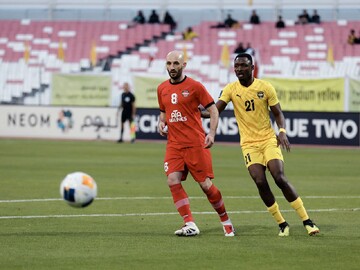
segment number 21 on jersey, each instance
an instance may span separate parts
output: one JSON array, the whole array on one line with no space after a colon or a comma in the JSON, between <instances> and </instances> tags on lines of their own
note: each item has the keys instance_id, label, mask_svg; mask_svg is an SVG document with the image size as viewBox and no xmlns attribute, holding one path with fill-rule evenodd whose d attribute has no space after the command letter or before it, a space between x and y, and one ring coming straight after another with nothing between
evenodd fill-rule
<instances>
[{"instance_id":1,"label":"number 21 on jersey","mask_svg":"<svg viewBox=\"0 0 360 270\"><path fill-rule=\"evenodd\" d=\"M246 111L254 111L255 109L254 102L253 98L252 100L248 101L250 100L246 100L245 103Z\"/></svg>"}]
</instances>

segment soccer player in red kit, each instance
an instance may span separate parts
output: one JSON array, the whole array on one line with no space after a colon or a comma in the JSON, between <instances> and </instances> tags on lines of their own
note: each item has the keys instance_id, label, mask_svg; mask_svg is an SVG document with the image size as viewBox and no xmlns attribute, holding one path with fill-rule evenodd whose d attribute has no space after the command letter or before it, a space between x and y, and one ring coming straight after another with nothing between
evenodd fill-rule
<instances>
[{"instance_id":1,"label":"soccer player in red kit","mask_svg":"<svg viewBox=\"0 0 360 270\"><path fill-rule=\"evenodd\" d=\"M166 66L170 79L162 83L158 86L157 93L160 111L159 121L158 125L159 131L162 136L167 136L167 143L164 161L164 169L167 176L167 182L171 192L175 206L184 221L184 226L175 232L176 235L183 236L194 236L199 234L200 232L194 221L190 207L188 196L183 187L181 181L186 180L188 171L198 183L213 207L218 214L224 230L225 236L234 236L234 228L229 218L225 208L221 193L211 180L214 176L212 166L212 160L209 148L214 144L214 139L219 117L218 112L213 99L202 84L184 75L183 71L186 66L183 53L178 51L171 51L166 58ZM201 117L199 106L204 108L210 113L210 132L206 135L202 126Z\"/></svg>"}]
</instances>

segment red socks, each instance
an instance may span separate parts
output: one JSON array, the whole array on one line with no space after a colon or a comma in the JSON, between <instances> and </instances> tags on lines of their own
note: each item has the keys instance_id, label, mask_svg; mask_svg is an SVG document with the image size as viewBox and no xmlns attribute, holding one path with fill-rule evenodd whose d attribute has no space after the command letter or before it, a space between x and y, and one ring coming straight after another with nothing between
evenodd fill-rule
<instances>
[{"instance_id":1,"label":"red socks","mask_svg":"<svg viewBox=\"0 0 360 270\"><path fill-rule=\"evenodd\" d=\"M222 199L222 196L220 192L217 187L213 184L212 185L208 191L204 193L206 194L209 201L215 210L218 214L220 218L221 222L227 221L229 219L227 213L225 209L224 203Z\"/></svg>"},{"instance_id":2,"label":"red socks","mask_svg":"<svg viewBox=\"0 0 360 270\"><path fill-rule=\"evenodd\" d=\"M182 217L183 218L185 223L188 222L192 222L193 220L192 213L191 213L189 201L187 193L186 193L181 184L175 184L177 185L170 186L170 191L171 191L174 203L179 213Z\"/></svg>"},{"instance_id":3,"label":"red socks","mask_svg":"<svg viewBox=\"0 0 360 270\"><path fill-rule=\"evenodd\" d=\"M169 187L171 191L174 203L179 213L183 218L185 223L194 221L192 215L190 208L190 205L187 193L186 193L181 184L177 184ZM222 196L220 192L217 187L213 184L207 192L205 193L209 201L215 210L218 214L222 223L223 222L230 220L225 209L224 203L222 199Z\"/></svg>"}]
</instances>

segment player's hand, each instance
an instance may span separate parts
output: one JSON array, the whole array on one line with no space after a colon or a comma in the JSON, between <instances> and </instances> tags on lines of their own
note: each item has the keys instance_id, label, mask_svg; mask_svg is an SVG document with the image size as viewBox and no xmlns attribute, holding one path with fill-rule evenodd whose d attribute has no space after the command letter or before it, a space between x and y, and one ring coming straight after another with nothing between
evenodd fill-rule
<instances>
[{"instance_id":1,"label":"player's hand","mask_svg":"<svg viewBox=\"0 0 360 270\"><path fill-rule=\"evenodd\" d=\"M211 148L214 143L214 136L210 134L208 134L205 138L205 144L204 148Z\"/></svg>"},{"instance_id":2,"label":"player's hand","mask_svg":"<svg viewBox=\"0 0 360 270\"><path fill-rule=\"evenodd\" d=\"M167 137L167 133L168 133L166 124L163 122L159 122L158 125L158 127L160 135L165 137L166 135Z\"/></svg>"},{"instance_id":3,"label":"player's hand","mask_svg":"<svg viewBox=\"0 0 360 270\"><path fill-rule=\"evenodd\" d=\"M277 141L278 147L280 144L282 148L285 149L286 149L287 152L290 152L290 144L288 139L286 133L282 132L280 132L277 137Z\"/></svg>"}]
</instances>

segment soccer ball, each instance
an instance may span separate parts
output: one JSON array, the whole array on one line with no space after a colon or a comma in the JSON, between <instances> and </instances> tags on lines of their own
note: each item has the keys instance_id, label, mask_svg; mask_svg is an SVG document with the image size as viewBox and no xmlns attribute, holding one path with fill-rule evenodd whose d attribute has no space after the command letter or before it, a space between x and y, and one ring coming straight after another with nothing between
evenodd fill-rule
<instances>
[{"instance_id":1,"label":"soccer ball","mask_svg":"<svg viewBox=\"0 0 360 270\"><path fill-rule=\"evenodd\" d=\"M74 207L85 207L91 204L97 195L97 185L93 178L89 175L85 173L81 172L75 172L67 175L62 181L60 187L60 193L63 199L70 205Z\"/></svg>"}]
</instances>

